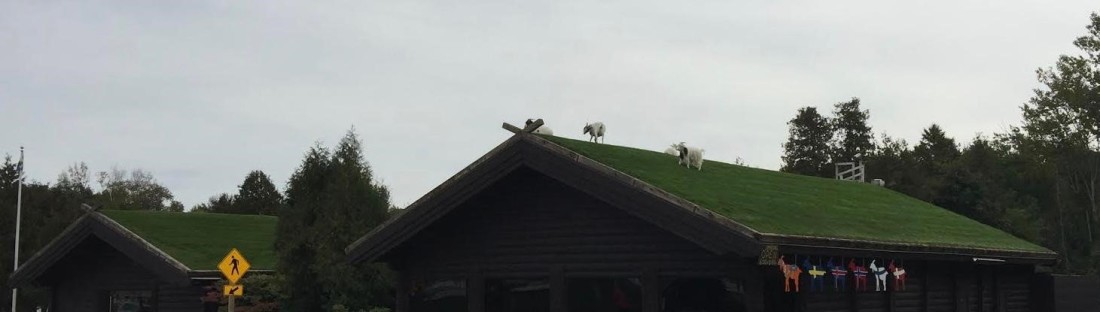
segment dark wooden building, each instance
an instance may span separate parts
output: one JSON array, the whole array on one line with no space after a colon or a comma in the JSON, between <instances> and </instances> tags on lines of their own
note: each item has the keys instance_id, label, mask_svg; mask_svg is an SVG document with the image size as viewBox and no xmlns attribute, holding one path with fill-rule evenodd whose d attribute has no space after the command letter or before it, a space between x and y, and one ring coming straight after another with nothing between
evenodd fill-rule
<instances>
[{"instance_id":1,"label":"dark wooden building","mask_svg":"<svg viewBox=\"0 0 1100 312\"><path fill-rule=\"evenodd\" d=\"M13 285L20 287L31 285L48 287L51 294L50 312L174 311L201 312L203 288L221 279L216 265L233 246L241 249L253 266L251 272L270 272L274 265L273 248L275 217L210 214L193 214L132 211L89 211L13 273L10 280ZM224 233L233 233L234 237L223 237Z\"/></svg>"},{"instance_id":2,"label":"dark wooden building","mask_svg":"<svg viewBox=\"0 0 1100 312\"><path fill-rule=\"evenodd\" d=\"M1044 289L1034 283L1056 256L1053 252L951 212L883 188L864 183L807 177L708 161L698 170L678 166L676 158L663 153L529 134L522 130L408 207L403 212L348 247L350 262L387 262L398 274L396 311L647 311L1046 311L1038 306ZM852 269L872 270L893 267L885 275L870 273L861 278Z\"/></svg>"}]
</instances>

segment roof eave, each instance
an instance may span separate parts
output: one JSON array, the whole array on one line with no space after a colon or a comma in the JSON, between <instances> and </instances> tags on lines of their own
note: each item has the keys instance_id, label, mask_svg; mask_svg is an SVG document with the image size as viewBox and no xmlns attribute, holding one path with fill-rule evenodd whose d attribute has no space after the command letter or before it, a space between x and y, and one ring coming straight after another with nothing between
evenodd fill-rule
<instances>
[{"instance_id":1,"label":"roof eave","mask_svg":"<svg viewBox=\"0 0 1100 312\"><path fill-rule=\"evenodd\" d=\"M900 256L936 260L971 261L975 258L991 258L1013 263L1044 264L1053 264L1057 261L1058 255L1052 251L1035 251L983 248L959 246L927 245L881 242L853 239L827 238L792 235L770 234L759 235L759 240L766 244L779 246L782 253L809 253L825 255L852 256Z\"/></svg>"}]
</instances>

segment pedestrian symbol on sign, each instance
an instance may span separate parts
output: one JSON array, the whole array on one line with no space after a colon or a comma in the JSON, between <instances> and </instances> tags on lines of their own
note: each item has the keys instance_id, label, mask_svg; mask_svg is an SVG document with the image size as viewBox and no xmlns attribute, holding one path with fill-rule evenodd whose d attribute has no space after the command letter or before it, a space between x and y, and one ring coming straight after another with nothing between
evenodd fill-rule
<instances>
[{"instance_id":1,"label":"pedestrian symbol on sign","mask_svg":"<svg viewBox=\"0 0 1100 312\"><path fill-rule=\"evenodd\" d=\"M237 284L237 281L249 270L250 265L246 258L234 247L223 259L218 265L218 267L221 272L231 284Z\"/></svg>"}]
</instances>

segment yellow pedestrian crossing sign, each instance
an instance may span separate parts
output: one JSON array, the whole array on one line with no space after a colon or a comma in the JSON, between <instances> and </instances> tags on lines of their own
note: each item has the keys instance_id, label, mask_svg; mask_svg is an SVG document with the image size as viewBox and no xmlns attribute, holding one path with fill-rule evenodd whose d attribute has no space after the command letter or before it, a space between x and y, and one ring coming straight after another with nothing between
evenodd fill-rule
<instances>
[{"instance_id":1,"label":"yellow pedestrian crossing sign","mask_svg":"<svg viewBox=\"0 0 1100 312\"><path fill-rule=\"evenodd\" d=\"M223 288L223 294L226 296L230 296L239 297L243 296L244 289L244 285L224 285Z\"/></svg>"},{"instance_id":2,"label":"yellow pedestrian crossing sign","mask_svg":"<svg viewBox=\"0 0 1100 312\"><path fill-rule=\"evenodd\" d=\"M223 259L218 265L219 269L230 283L231 284L237 284L237 281L249 270L250 266L249 262L244 257L236 248L233 248Z\"/></svg>"}]
</instances>

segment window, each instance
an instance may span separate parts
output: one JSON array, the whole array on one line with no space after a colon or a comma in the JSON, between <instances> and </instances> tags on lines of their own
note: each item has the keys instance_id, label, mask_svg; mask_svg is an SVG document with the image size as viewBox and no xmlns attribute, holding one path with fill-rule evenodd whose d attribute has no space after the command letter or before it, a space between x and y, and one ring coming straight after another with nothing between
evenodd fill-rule
<instances>
[{"instance_id":1,"label":"window","mask_svg":"<svg viewBox=\"0 0 1100 312\"><path fill-rule=\"evenodd\" d=\"M150 312L155 311L153 308L154 304L153 291L111 291L109 294L109 312Z\"/></svg>"},{"instance_id":2,"label":"window","mask_svg":"<svg viewBox=\"0 0 1100 312\"><path fill-rule=\"evenodd\" d=\"M533 279L487 279L485 286L485 298L486 312L511 312L515 311L528 312L548 312L550 304L549 282L547 278L537 278Z\"/></svg>"},{"instance_id":3,"label":"window","mask_svg":"<svg viewBox=\"0 0 1100 312\"><path fill-rule=\"evenodd\" d=\"M642 310L642 289L640 280L636 278L574 278L567 281L567 294L568 310L572 312L633 312Z\"/></svg>"},{"instance_id":4,"label":"window","mask_svg":"<svg viewBox=\"0 0 1100 312\"><path fill-rule=\"evenodd\" d=\"M417 283L410 292L410 305L411 311L420 312L447 311L467 311L467 289L465 280L437 280L425 283Z\"/></svg>"},{"instance_id":5,"label":"window","mask_svg":"<svg viewBox=\"0 0 1100 312\"><path fill-rule=\"evenodd\" d=\"M664 286L661 301L661 311L670 312L686 311L699 312L734 311L745 311L743 284L738 281L728 279L706 278L677 278L671 280Z\"/></svg>"}]
</instances>

